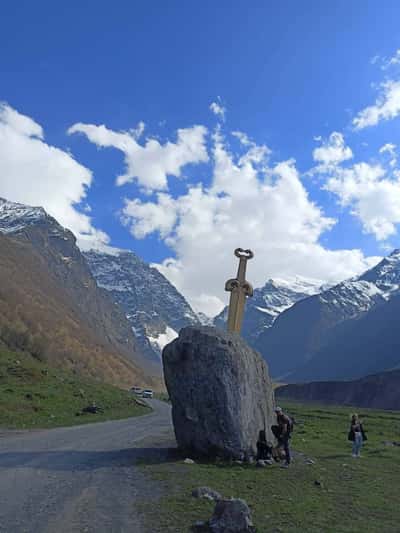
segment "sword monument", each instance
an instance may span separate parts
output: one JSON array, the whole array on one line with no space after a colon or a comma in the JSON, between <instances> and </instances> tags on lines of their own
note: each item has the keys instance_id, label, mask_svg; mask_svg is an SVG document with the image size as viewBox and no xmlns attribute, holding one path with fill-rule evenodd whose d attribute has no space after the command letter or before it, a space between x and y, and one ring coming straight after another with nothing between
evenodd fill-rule
<instances>
[{"instance_id":1,"label":"sword monument","mask_svg":"<svg viewBox=\"0 0 400 533\"><path fill-rule=\"evenodd\" d=\"M250 249L244 250L241 247L234 250L234 255L239 258L239 264L237 276L236 278L228 280L225 285L225 290L231 292L228 315L227 328L229 332L233 332L240 333L243 317L246 298L253 296L253 286L245 279L247 262L247 261L255 256Z\"/></svg>"}]
</instances>

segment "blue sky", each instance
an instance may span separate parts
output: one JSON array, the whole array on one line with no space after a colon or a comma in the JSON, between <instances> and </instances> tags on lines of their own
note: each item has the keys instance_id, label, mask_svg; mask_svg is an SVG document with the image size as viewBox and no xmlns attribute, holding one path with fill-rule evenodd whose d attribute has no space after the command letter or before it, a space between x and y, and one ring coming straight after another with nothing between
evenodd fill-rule
<instances>
[{"instance_id":1,"label":"blue sky","mask_svg":"<svg viewBox=\"0 0 400 533\"><path fill-rule=\"evenodd\" d=\"M250 2L91 2L3 2L0 41L0 100L20 116L26 116L43 128L43 135L22 128L3 113L3 161L0 165L0 193L11 200L40 204L76 233L88 233L95 242L105 238L113 246L133 249L147 261L156 263L198 309L214 313L225 297L217 289L235 267L231 247L250 244L257 249L252 273L257 286L270 277L304 276L331 281L360 272L380 256L398 244L397 228L400 218L396 149L399 135L398 96L400 36L398 30L399 2L356 1ZM141 180L133 175L122 185L116 186L116 177L127 172L126 154L111 144L110 135L136 128L142 120L146 127L135 142L143 147L149 139L157 139L160 147L172 142L170 155L158 150L140 163ZM241 204L239 186L252 187L251 168L261 184L265 178L271 186L283 179L292 179L290 190L257 191ZM192 130L198 125L194 149L187 140L177 150L177 129ZM148 187L155 164L165 175L167 186ZM239 159L256 147L267 147L247 164ZM312 156L315 148L334 146L337 152L324 152L319 160ZM20 148L11 142L13 126L24 138ZM107 140L92 128L90 140L87 127L105 125ZM200 182L204 190L200 199L187 194ZM261 206L251 205L265 193L265 216L261 216ZM230 184L238 180L235 192L216 175L224 172ZM130 153L133 174L139 170L134 153ZM234 198L229 206L221 204L224 195ZM210 111L213 101L225 114ZM52 146L61 150L54 162ZM21 165L21 150L26 148L25 163ZM49 194L45 179L53 180ZM297 175L288 176L294 165ZM231 132L244 132L240 139Z\"/></svg>"}]
</instances>

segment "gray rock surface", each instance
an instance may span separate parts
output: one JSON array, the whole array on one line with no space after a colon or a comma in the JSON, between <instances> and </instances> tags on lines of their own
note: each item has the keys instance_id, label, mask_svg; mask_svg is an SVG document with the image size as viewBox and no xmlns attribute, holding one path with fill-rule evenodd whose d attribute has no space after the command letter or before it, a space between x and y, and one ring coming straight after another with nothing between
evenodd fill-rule
<instances>
[{"instance_id":1,"label":"gray rock surface","mask_svg":"<svg viewBox=\"0 0 400 533\"><path fill-rule=\"evenodd\" d=\"M209 522L209 530L213 533L237 533L256 532L251 520L250 509L245 501L241 499L224 499L217 502L212 516Z\"/></svg>"},{"instance_id":2,"label":"gray rock surface","mask_svg":"<svg viewBox=\"0 0 400 533\"><path fill-rule=\"evenodd\" d=\"M172 406L172 411L175 434L179 447L193 455L220 456L226 458L241 459L255 454L258 435L260 430L265 429L269 440L274 440L269 430L274 418L273 410L274 400L272 387L266 364L260 355L248 346L240 336L210 327L188 327L181 330L179 337L163 349L163 363L165 380Z\"/></svg>"},{"instance_id":3,"label":"gray rock surface","mask_svg":"<svg viewBox=\"0 0 400 533\"><path fill-rule=\"evenodd\" d=\"M222 498L221 494L217 491L216 491L209 487L206 487L202 486L204 487L199 487L193 490L192 492L192 496L196 498L203 498L216 501L220 500Z\"/></svg>"}]
</instances>

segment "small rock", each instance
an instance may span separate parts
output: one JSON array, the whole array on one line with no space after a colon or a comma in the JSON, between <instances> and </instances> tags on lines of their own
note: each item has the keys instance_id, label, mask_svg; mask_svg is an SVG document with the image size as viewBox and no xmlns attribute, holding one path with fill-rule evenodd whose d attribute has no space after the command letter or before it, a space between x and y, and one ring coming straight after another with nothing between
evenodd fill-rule
<instances>
[{"instance_id":1,"label":"small rock","mask_svg":"<svg viewBox=\"0 0 400 533\"><path fill-rule=\"evenodd\" d=\"M251 520L250 509L245 501L241 499L235 499L223 499L218 501L215 507L213 515L209 522L209 529L211 533L245 533L256 532Z\"/></svg>"},{"instance_id":2,"label":"small rock","mask_svg":"<svg viewBox=\"0 0 400 533\"><path fill-rule=\"evenodd\" d=\"M315 463L315 461L311 459L307 459L306 464L310 465L314 465Z\"/></svg>"},{"instance_id":3,"label":"small rock","mask_svg":"<svg viewBox=\"0 0 400 533\"><path fill-rule=\"evenodd\" d=\"M195 464L195 461L189 458L186 458L184 461L185 464Z\"/></svg>"},{"instance_id":4,"label":"small rock","mask_svg":"<svg viewBox=\"0 0 400 533\"><path fill-rule=\"evenodd\" d=\"M315 486L318 486L322 488L323 487L323 483L321 481L317 480L315 480L314 483Z\"/></svg>"},{"instance_id":5,"label":"small rock","mask_svg":"<svg viewBox=\"0 0 400 533\"><path fill-rule=\"evenodd\" d=\"M192 496L196 498L203 498L215 501L222 499L222 497L220 493L214 490L209 487L198 487L192 491Z\"/></svg>"}]
</instances>

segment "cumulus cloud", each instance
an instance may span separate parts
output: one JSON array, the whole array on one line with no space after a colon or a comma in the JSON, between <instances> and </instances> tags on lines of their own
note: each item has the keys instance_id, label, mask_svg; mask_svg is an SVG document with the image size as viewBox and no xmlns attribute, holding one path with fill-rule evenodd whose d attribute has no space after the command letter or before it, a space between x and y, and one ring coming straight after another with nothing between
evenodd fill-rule
<instances>
[{"instance_id":1,"label":"cumulus cloud","mask_svg":"<svg viewBox=\"0 0 400 533\"><path fill-rule=\"evenodd\" d=\"M299 275L323 281L334 282L363 271L377 259L366 260L360 250L326 250L319 242L320 236L335 224L335 220L325 216L320 208L310 200L293 160L284 161L271 165L269 161L269 149L264 147L262 156L248 155L257 148L253 143L247 144L244 151L238 155L231 154L221 133L218 129L213 136L213 170L210 186L206 188L203 184L189 185L187 192L175 198L168 194L161 194L153 201L126 200L123 212L124 220L135 237L142 238L155 232L175 251L175 257L167 259L157 266L189 300L196 309L211 315L217 313L229 297L223 290L226 279L236 274L237 262L232 251L237 247L252 248L256 256L248 265L248 279L256 286L263 285L269 277L287 278Z\"/></svg>"},{"instance_id":2,"label":"cumulus cloud","mask_svg":"<svg viewBox=\"0 0 400 533\"><path fill-rule=\"evenodd\" d=\"M341 205L350 207L354 216L359 218L366 233L371 233L379 240L384 240L396 233L396 224L400 223L400 179L394 172L392 176L387 175L386 171L381 164L372 165L362 162L348 168L338 168L335 175L328 179L325 188L338 196Z\"/></svg>"},{"instance_id":3,"label":"cumulus cloud","mask_svg":"<svg viewBox=\"0 0 400 533\"><path fill-rule=\"evenodd\" d=\"M125 174L117 177L116 183L120 186L135 180L147 191L160 190L167 190L168 186L167 176L181 177L182 168L189 163L199 163L208 161L208 157L205 139L208 130L203 126L197 125L189 128L179 129L177 133L177 139L175 143L169 141L162 145L157 139L148 139L143 146L137 142L144 129L144 124L140 123L137 129L126 132L116 132L109 129L104 125L99 126L90 124L76 123L68 129L68 134L82 133L93 143L100 147L113 147L124 153L126 169Z\"/></svg>"},{"instance_id":4,"label":"cumulus cloud","mask_svg":"<svg viewBox=\"0 0 400 533\"><path fill-rule=\"evenodd\" d=\"M313 159L324 167L338 164L353 157L353 153L350 147L345 145L344 137L342 133L336 131L331 133L328 139L324 141L320 136L314 139L321 142L321 146L314 149L313 154Z\"/></svg>"},{"instance_id":5,"label":"cumulus cloud","mask_svg":"<svg viewBox=\"0 0 400 533\"><path fill-rule=\"evenodd\" d=\"M109 241L105 233L93 227L90 217L79 210L77 205L85 200L87 189L92 184L92 175L90 171L79 163L68 153L46 143L42 127L29 117L22 114L3 102L0 106L0 195L9 200L36 206L42 206L65 227L71 230L77 236L79 244L83 247L100 247Z\"/></svg>"},{"instance_id":6,"label":"cumulus cloud","mask_svg":"<svg viewBox=\"0 0 400 533\"><path fill-rule=\"evenodd\" d=\"M370 126L374 126L383 120L387 120L392 119L398 116L400 112L400 81L389 80L381 84L379 94L374 105L369 106L359 112L357 116L353 119L352 123L355 130L360 130Z\"/></svg>"}]
</instances>

